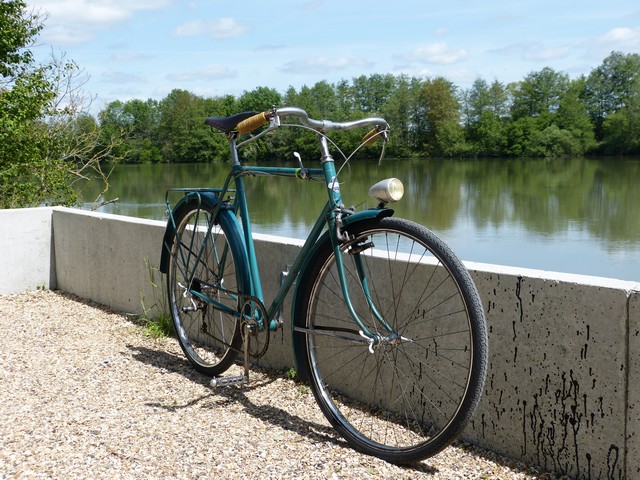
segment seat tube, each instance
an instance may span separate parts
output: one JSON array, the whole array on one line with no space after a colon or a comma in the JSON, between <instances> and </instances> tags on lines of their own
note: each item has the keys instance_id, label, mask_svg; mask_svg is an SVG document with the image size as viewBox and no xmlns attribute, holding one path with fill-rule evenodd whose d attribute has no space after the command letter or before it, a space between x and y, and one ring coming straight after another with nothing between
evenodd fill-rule
<instances>
[{"instance_id":1,"label":"seat tube","mask_svg":"<svg viewBox=\"0 0 640 480\"><path fill-rule=\"evenodd\" d=\"M244 187L242 176L239 172L241 166L238 155L235 137L229 137L229 142L236 193L237 212L240 216L240 220L242 224L242 229L248 260L250 272L250 293L258 298L262 301L264 301L257 261L250 220Z\"/></svg>"},{"instance_id":2,"label":"seat tube","mask_svg":"<svg viewBox=\"0 0 640 480\"><path fill-rule=\"evenodd\" d=\"M242 227L249 264L251 280L252 294L263 301L263 297L256 255L248 209L247 205L242 176L235 177L236 195L236 201L238 204L238 211L242 223Z\"/></svg>"}]
</instances>

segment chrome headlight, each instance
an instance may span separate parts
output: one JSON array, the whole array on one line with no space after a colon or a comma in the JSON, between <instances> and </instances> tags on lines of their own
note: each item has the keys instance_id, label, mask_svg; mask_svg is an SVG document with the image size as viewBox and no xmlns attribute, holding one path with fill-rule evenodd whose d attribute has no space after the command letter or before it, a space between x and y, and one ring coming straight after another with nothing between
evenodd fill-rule
<instances>
[{"instance_id":1,"label":"chrome headlight","mask_svg":"<svg viewBox=\"0 0 640 480\"><path fill-rule=\"evenodd\" d=\"M396 178L388 178L373 185L369 190L369 195L383 204L395 202L401 199L404 194L404 187L401 181Z\"/></svg>"}]
</instances>

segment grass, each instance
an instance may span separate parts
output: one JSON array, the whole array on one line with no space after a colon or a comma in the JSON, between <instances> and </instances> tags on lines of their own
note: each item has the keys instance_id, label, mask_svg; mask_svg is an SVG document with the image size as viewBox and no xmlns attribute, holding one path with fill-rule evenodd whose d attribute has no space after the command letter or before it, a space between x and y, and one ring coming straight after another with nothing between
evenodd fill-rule
<instances>
[{"instance_id":1,"label":"grass","mask_svg":"<svg viewBox=\"0 0 640 480\"><path fill-rule=\"evenodd\" d=\"M143 316L141 319L144 325L145 333L152 338L160 338L172 336L174 335L173 323L171 317L167 314L163 314L150 318Z\"/></svg>"},{"instance_id":2,"label":"grass","mask_svg":"<svg viewBox=\"0 0 640 480\"><path fill-rule=\"evenodd\" d=\"M139 317L144 326L147 335L154 338L171 337L174 333L172 318L168 312L164 286L164 277L160 274L158 269L150 265L148 257L144 257L144 261L149 274L148 280L153 288L154 303L147 307L142 290L140 293L140 300L143 314ZM160 281L156 282L156 276L160 276Z\"/></svg>"}]
</instances>

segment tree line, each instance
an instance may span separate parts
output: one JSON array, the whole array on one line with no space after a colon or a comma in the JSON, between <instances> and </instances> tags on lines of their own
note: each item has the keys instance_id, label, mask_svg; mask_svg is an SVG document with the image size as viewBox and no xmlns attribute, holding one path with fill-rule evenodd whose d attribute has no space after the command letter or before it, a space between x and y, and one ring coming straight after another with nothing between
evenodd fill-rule
<instances>
[{"instance_id":1,"label":"tree line","mask_svg":"<svg viewBox=\"0 0 640 480\"><path fill-rule=\"evenodd\" d=\"M250 110L262 111L274 106L296 106L305 109L313 118L343 121L374 115L381 115L393 126L387 154L397 157L428 156L462 157L513 156L553 157L562 156L640 154L640 55L613 52L590 74L571 79L568 75L548 67L529 73L520 81L508 84L478 78L470 88L461 89L443 77L421 78L403 75L375 74L332 83L320 81L312 86L290 87L283 93L264 85L237 97L229 95L205 99L186 90L175 89L160 101L149 99L110 102L95 118L83 118L86 129L98 129L105 145L121 140L110 156L114 160L136 163L159 162L206 162L228 157L226 140L213 134L203 123L206 116L222 116ZM267 138L266 144L253 146L244 155L254 160L286 158L295 149L306 155L317 155L314 139L296 129L286 129L281 134ZM361 133L343 133L337 141L348 152L359 143Z\"/></svg>"}]
</instances>

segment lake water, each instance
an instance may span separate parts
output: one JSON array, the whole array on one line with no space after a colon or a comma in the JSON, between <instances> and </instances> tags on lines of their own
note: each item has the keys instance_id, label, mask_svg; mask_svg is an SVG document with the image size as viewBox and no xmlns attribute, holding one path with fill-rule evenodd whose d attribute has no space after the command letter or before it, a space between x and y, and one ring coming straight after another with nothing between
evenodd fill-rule
<instances>
[{"instance_id":1,"label":"lake water","mask_svg":"<svg viewBox=\"0 0 640 480\"><path fill-rule=\"evenodd\" d=\"M401 179L405 186L405 197L393 206L397 215L422 223L440 235L463 260L608 277L640 281L640 158L567 159L387 160L379 167L376 162L353 161L340 176L344 198L348 205L367 207L376 204L367 194L369 186L381 179L393 176ZM154 219L166 219L165 190L170 187L221 186L229 164L159 164L155 165L119 165L112 172L108 193L100 197L97 182L90 183L81 194L81 208L90 208L96 198L100 201L118 198L117 203L103 206L97 211ZM327 197L322 185L293 179L260 177L247 179L245 183L255 232L305 238Z\"/></svg>"}]
</instances>

